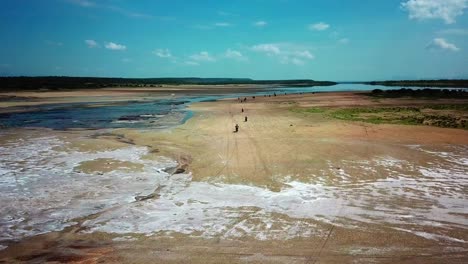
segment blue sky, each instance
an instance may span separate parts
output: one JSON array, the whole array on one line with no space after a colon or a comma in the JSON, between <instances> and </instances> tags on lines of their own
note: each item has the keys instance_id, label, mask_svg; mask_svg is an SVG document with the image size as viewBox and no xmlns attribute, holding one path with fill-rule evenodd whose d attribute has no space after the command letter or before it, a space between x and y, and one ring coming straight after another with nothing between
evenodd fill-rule
<instances>
[{"instance_id":1,"label":"blue sky","mask_svg":"<svg viewBox=\"0 0 468 264\"><path fill-rule=\"evenodd\" d=\"M151 0L1 0L0 17L0 75L50 75L128 77L240 77L259 79L286 79L301 78L342 81L398 79L445 78L468 78L468 0L237 0L225 1Z\"/></svg>"}]
</instances>

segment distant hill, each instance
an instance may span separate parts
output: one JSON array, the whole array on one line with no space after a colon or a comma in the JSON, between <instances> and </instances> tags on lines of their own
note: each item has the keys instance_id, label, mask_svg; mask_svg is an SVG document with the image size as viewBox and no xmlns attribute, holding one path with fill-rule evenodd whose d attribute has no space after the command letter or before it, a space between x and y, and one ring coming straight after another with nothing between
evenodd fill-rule
<instances>
[{"instance_id":1,"label":"distant hill","mask_svg":"<svg viewBox=\"0 0 468 264\"><path fill-rule=\"evenodd\" d=\"M214 85L237 84L258 84L296 87L297 86L324 86L335 85L335 82L317 81L304 79L298 80L254 80L246 78L111 78L89 77L71 77L61 76L59 77L52 76L48 77L0 77L0 91L36 90L45 89L49 90L70 89L102 88L109 87L158 87L164 84L171 85L186 85L190 84L197 85Z\"/></svg>"},{"instance_id":2,"label":"distant hill","mask_svg":"<svg viewBox=\"0 0 468 264\"><path fill-rule=\"evenodd\" d=\"M449 88L447 87L454 88L468 88L468 80L459 79L455 80L441 79L439 80L410 80L388 81L382 81L364 82L364 84L375 85L391 86L412 87L444 87Z\"/></svg>"}]
</instances>

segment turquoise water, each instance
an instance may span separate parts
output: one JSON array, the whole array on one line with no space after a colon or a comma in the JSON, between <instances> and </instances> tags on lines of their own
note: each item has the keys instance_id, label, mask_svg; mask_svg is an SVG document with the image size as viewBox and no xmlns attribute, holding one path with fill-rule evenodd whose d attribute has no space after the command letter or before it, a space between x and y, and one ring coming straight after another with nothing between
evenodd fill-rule
<instances>
[{"instance_id":1,"label":"turquoise water","mask_svg":"<svg viewBox=\"0 0 468 264\"><path fill-rule=\"evenodd\" d=\"M360 84L339 84L334 86L300 87L276 88L267 88L263 91L249 93L215 94L199 96L191 96L168 99L156 99L152 101L132 101L105 106L93 106L99 103L81 103L59 104L48 105L36 107L30 111L4 114L0 114L0 127L43 127L61 130L75 128L93 129L110 128L165 128L184 123L193 116L192 112L187 110L187 105L194 102L211 101L227 98L232 98L250 96L261 96L274 93L281 94L322 92L329 91L364 91L376 89L398 89L402 87L373 86Z\"/></svg>"}]
</instances>

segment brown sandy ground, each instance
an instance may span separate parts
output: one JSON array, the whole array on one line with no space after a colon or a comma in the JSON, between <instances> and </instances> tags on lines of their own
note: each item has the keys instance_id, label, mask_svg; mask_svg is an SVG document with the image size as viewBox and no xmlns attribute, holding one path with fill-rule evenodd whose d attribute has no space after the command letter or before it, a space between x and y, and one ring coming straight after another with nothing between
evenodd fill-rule
<instances>
[{"instance_id":1,"label":"brown sandy ground","mask_svg":"<svg viewBox=\"0 0 468 264\"><path fill-rule=\"evenodd\" d=\"M340 179L331 174L325 174L325 179L313 178L330 168L338 170L348 165L343 161L356 160L368 160L385 155L389 155L420 164L426 164L432 160L430 156L414 157L415 153L403 146L419 144L442 150L447 145L468 146L468 131L425 126L381 125L336 120L320 114L305 114L289 111L293 107L327 107L385 105L412 105L434 103L423 100L387 99L378 101L353 93L325 93L310 95L292 95L267 98L259 97L242 104L232 100L194 104L190 107L196 115L185 124L170 130L153 132L122 129L100 135L95 132L56 132L67 137L78 148L91 149L101 143L111 148L129 144L149 146L156 155L170 156L182 163L183 168L191 172L193 181L223 182L261 186L276 191L281 190L285 178L307 182L324 181L330 185L341 186ZM207 239L175 234L155 234L148 236L129 234L131 240L118 242L112 239L117 235L105 233L82 233L80 223L61 232L54 232L26 239L0 252L0 262L9 263L21 262L127 263L466 263L468 259L468 248L465 243L431 240L393 229L388 225L356 223L344 217L345 225L316 221L317 228L323 231L323 235L285 240L259 241L247 235L236 239L219 237ZM350 174L360 178L350 178L351 182L378 180L385 172L361 175L350 168ZM468 240L468 230L466 225L451 229L451 235L463 240ZM99 164L92 163L82 169L99 170ZM435 103L468 103L455 100L441 101ZM240 133L232 133L236 122L240 125ZM86 136L86 140L76 139L77 134ZM432 232L439 227L424 227ZM345 226L359 224L359 229ZM243 122L245 116L249 117L249 122ZM408 207L420 205L408 203Z\"/></svg>"},{"instance_id":2,"label":"brown sandy ground","mask_svg":"<svg viewBox=\"0 0 468 264\"><path fill-rule=\"evenodd\" d=\"M398 145L419 144L437 145L450 144L468 145L468 131L425 126L375 125L366 123L341 121L318 114L303 114L290 111L291 107L335 107L339 106L408 105L427 104L432 102L425 100L401 100L391 99L378 103L369 98L351 93L323 93L311 95L294 95L271 98L258 97L254 100L250 99L247 103L238 103L236 99L216 102L200 103L190 106L196 115L184 125L161 133L143 133L133 130L119 130L115 132L139 145L148 145L160 149L163 155L168 155L179 160L184 157L191 157L190 170L193 174L193 179L199 181L212 180L233 183L253 184L267 187L276 191L281 187L277 177L289 176L293 179L308 179L311 175L315 175L329 165L325 161L331 161L336 168L342 167L341 160L366 159L370 161L373 157L392 154L403 159L411 159L412 153ZM240 124L240 133L233 133L235 123ZM248 122L244 122L244 116L248 116ZM243 107L245 112L240 112Z\"/></svg>"},{"instance_id":3,"label":"brown sandy ground","mask_svg":"<svg viewBox=\"0 0 468 264\"><path fill-rule=\"evenodd\" d=\"M168 237L155 235L151 237L135 236L130 241L116 242L112 234L96 233L89 235L76 233L80 230L73 227L61 232L55 232L37 236L15 245L0 253L0 261L7 263L146 263L466 263L467 248L448 245L442 246L427 242L427 240L416 238L395 232L391 234L387 232L376 233L371 227L366 231L358 233L336 226L330 236L319 239L296 239L284 241L258 241L246 239L233 240L213 239L205 239L174 235Z\"/></svg>"}]
</instances>

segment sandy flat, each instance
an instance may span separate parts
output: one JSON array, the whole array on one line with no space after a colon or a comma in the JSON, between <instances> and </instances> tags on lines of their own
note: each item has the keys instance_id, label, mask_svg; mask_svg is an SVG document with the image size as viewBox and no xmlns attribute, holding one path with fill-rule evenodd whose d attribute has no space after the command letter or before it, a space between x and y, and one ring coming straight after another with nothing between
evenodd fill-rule
<instances>
[{"instance_id":1,"label":"sandy flat","mask_svg":"<svg viewBox=\"0 0 468 264\"><path fill-rule=\"evenodd\" d=\"M183 125L165 131L144 131L121 129L103 133L92 131L59 132L36 130L20 130L14 135L4 135L1 140L13 145L3 151L20 151L15 142L21 138L40 138L47 134L58 147L42 154L60 162L67 155L77 158L76 168L84 173L111 180L114 173L134 171L132 177L155 181L156 197L141 202L119 203L95 214L80 217L62 231L28 237L0 252L0 261L75 261L85 263L105 262L147 263L152 262L179 263L398 263L465 263L468 258L467 206L468 162L468 131L425 126L381 125L337 120L322 114L306 114L292 111L290 108L429 104L434 102L423 100L392 99L376 101L355 93L323 93L317 94L249 98L245 104L234 99L193 104L194 117ZM162 172L159 179L149 178L155 160L167 156L186 171L173 175ZM238 133L233 132L236 122L241 127ZM97 200L102 191L96 190Z\"/></svg>"}]
</instances>

